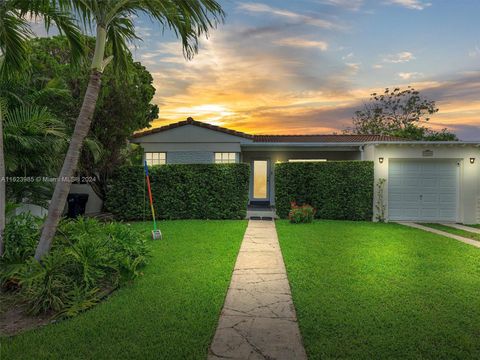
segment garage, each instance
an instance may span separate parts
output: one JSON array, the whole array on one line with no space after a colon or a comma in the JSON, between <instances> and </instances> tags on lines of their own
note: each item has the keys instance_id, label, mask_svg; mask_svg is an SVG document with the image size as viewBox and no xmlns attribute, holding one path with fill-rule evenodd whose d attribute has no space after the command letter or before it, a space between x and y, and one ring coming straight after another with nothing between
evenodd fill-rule
<instances>
[{"instance_id":1,"label":"garage","mask_svg":"<svg viewBox=\"0 0 480 360\"><path fill-rule=\"evenodd\" d=\"M459 163L455 160L411 159L390 159L388 173L388 211L390 220L403 221L444 221L453 222L458 221L459 175Z\"/></svg>"}]
</instances>

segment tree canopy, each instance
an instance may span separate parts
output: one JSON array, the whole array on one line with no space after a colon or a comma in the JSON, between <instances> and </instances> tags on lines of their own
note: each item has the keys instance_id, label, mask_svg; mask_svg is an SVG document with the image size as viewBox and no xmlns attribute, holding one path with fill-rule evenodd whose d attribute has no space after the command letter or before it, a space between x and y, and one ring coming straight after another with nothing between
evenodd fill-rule
<instances>
[{"instance_id":1,"label":"tree canopy","mask_svg":"<svg viewBox=\"0 0 480 360\"><path fill-rule=\"evenodd\" d=\"M128 68L128 76L119 77L113 68L107 67L102 78L103 86L100 92L88 139L82 152L79 169L84 175L95 175L98 182L91 185L102 198L105 191L105 183L112 170L117 166L127 160L129 149L126 141L133 132L150 126L150 122L158 116L158 106L151 104L155 91L151 74L139 62L135 62L129 54L125 64ZM30 63L31 85L35 88L55 87L56 91L45 91L40 94L37 103L44 105L59 118L63 120L71 133L81 105L82 97L87 85L89 69L89 58L93 57L94 38L87 37L85 42L89 53L87 60L75 66L71 66L69 44L66 38L62 36L58 36L51 38L38 38L30 41L31 57Z\"/></svg>"},{"instance_id":2,"label":"tree canopy","mask_svg":"<svg viewBox=\"0 0 480 360\"><path fill-rule=\"evenodd\" d=\"M346 131L359 134L389 135L414 140L445 141L453 141L458 140L456 135L447 129L443 129L439 131L430 128L426 126L431 116L439 111L434 101L426 98L413 88L409 87L403 90L399 88L390 89L386 88L382 94L372 93L369 102L365 103L363 109L356 111L353 120L353 127Z\"/></svg>"}]
</instances>

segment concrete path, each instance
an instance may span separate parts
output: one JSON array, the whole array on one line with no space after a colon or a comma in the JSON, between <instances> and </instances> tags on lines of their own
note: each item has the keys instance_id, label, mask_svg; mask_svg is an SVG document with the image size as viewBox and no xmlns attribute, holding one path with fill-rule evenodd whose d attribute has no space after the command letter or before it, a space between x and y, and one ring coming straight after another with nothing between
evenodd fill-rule
<instances>
[{"instance_id":1,"label":"concrete path","mask_svg":"<svg viewBox=\"0 0 480 360\"><path fill-rule=\"evenodd\" d=\"M260 221L250 220L237 259L232 278L216 332L210 348L208 359L307 359L302 343L285 268L278 241L274 221Z\"/></svg>"},{"instance_id":2,"label":"concrete path","mask_svg":"<svg viewBox=\"0 0 480 360\"><path fill-rule=\"evenodd\" d=\"M475 233L480 234L480 229L472 227L454 223L442 223L442 225L443 225L466 231L473 233Z\"/></svg>"},{"instance_id":3,"label":"concrete path","mask_svg":"<svg viewBox=\"0 0 480 360\"><path fill-rule=\"evenodd\" d=\"M451 238L476 247L480 249L480 241L475 241L475 240L460 236L456 235L443 231L435 229L415 223L407 222L399 222L399 224L419 229L433 233Z\"/></svg>"}]
</instances>

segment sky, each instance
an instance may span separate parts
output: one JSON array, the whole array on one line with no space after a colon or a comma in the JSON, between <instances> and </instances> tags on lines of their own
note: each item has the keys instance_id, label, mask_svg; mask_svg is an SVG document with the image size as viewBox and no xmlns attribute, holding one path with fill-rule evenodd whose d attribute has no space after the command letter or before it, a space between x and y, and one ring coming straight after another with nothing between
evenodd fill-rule
<instances>
[{"instance_id":1,"label":"sky","mask_svg":"<svg viewBox=\"0 0 480 360\"><path fill-rule=\"evenodd\" d=\"M249 1L219 0L227 15L224 23L211 32L208 39L201 38L199 52L190 62L184 58L180 42L174 35L142 16L135 19L137 34L144 40L132 46L132 55L152 72L156 94L153 101L160 107L159 118L151 124L155 127L183 120L188 117L241 131L258 134L313 134L340 133L351 125L354 112L362 108L372 92L380 92L387 88L412 86L429 99L435 100L440 111L431 118L430 126L436 129L449 128L463 140L480 140L480 0L278 0Z\"/></svg>"},{"instance_id":2,"label":"sky","mask_svg":"<svg viewBox=\"0 0 480 360\"><path fill-rule=\"evenodd\" d=\"M350 126L354 111L360 109L371 93L381 91L386 87L406 87L410 85L435 102L441 111L430 119L431 126L438 129L446 127L454 131L464 140L480 140L480 4L478 0L379 0L297 0L293 1L265 0L260 2L219 0L227 14L225 22L200 42L199 52L190 62L184 59L180 43L174 36L141 16L135 21L143 42L137 43L133 52L135 59L142 62L152 74L157 91L154 100L160 109L159 119L151 125L158 126L179 121L191 116L195 119L251 133L288 134L338 133Z\"/></svg>"}]
</instances>

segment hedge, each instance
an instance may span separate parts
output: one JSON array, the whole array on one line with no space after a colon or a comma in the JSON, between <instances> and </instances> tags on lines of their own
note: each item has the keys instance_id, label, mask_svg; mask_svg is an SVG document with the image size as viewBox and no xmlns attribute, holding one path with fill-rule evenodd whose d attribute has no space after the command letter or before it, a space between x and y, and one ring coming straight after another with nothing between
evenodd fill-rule
<instances>
[{"instance_id":1,"label":"hedge","mask_svg":"<svg viewBox=\"0 0 480 360\"><path fill-rule=\"evenodd\" d=\"M170 164L172 165L153 166L149 170L155 210L158 219L245 219L248 200L250 170L248 164ZM105 204L106 208L118 218L126 220L147 220L151 217L149 206L144 173L144 168L140 166L128 166L117 169L109 182Z\"/></svg>"},{"instance_id":2,"label":"hedge","mask_svg":"<svg viewBox=\"0 0 480 360\"><path fill-rule=\"evenodd\" d=\"M275 187L277 215L283 218L287 217L293 200L299 205L309 204L316 208L315 218L350 220L371 220L373 211L374 173L374 162L360 161L327 161L329 162L291 163L281 163L275 165Z\"/></svg>"}]
</instances>

